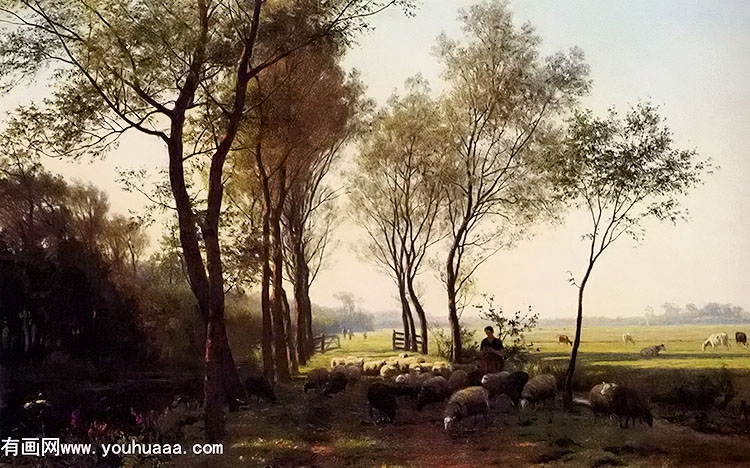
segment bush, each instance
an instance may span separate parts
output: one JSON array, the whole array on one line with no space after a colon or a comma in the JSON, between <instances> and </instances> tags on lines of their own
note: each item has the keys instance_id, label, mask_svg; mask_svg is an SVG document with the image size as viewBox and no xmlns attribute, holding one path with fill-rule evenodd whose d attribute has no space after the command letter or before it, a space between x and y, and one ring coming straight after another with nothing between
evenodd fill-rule
<instances>
[{"instance_id":1,"label":"bush","mask_svg":"<svg viewBox=\"0 0 750 468\"><path fill-rule=\"evenodd\" d=\"M430 327L430 332L433 336L435 340L437 348L437 354L441 357L447 360L451 360L451 354L453 343L452 337L450 331L443 328L435 324ZM475 338L475 331L468 329L461 324L460 332L462 347L462 359L466 361L474 361L479 360L479 345Z\"/></svg>"},{"instance_id":2,"label":"bush","mask_svg":"<svg viewBox=\"0 0 750 468\"><path fill-rule=\"evenodd\" d=\"M696 373L681 373L677 379L677 384L668 391L653 398L656 401L677 406L684 409L695 410L705 410L712 407L717 398L732 397L735 393L730 373L724 366L721 370Z\"/></svg>"}]
</instances>

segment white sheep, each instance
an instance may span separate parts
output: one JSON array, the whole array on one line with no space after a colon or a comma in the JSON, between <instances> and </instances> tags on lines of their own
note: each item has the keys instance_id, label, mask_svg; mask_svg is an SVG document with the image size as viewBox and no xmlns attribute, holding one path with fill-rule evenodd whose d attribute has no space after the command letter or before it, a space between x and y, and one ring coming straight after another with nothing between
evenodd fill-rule
<instances>
[{"instance_id":1,"label":"white sheep","mask_svg":"<svg viewBox=\"0 0 750 468\"><path fill-rule=\"evenodd\" d=\"M481 384L488 392L490 399L491 399L500 394L502 385L507 378L509 377L510 373L506 371L500 371L502 372L486 374L482 377Z\"/></svg>"},{"instance_id":2,"label":"white sheep","mask_svg":"<svg viewBox=\"0 0 750 468\"><path fill-rule=\"evenodd\" d=\"M420 412L427 404L436 403L442 401L450 394L447 381L443 376L437 376L426 380L423 384L418 394L417 403L417 408Z\"/></svg>"},{"instance_id":3,"label":"white sheep","mask_svg":"<svg viewBox=\"0 0 750 468\"><path fill-rule=\"evenodd\" d=\"M366 375L370 375L374 376L379 375L380 370L385 364L385 360L381 360L379 361L375 360L366 361L363 365L363 373Z\"/></svg>"},{"instance_id":4,"label":"white sheep","mask_svg":"<svg viewBox=\"0 0 750 468\"><path fill-rule=\"evenodd\" d=\"M486 389L480 386L474 386L462 389L452 395L444 411L444 429L449 432L455 422L471 416L475 418L481 414L484 418L485 425L488 425L489 399L489 395Z\"/></svg>"},{"instance_id":5,"label":"white sheep","mask_svg":"<svg viewBox=\"0 0 750 468\"><path fill-rule=\"evenodd\" d=\"M630 333L624 333L622 336L622 340L624 344L629 344L627 343L635 344L635 340L634 339Z\"/></svg>"},{"instance_id":6,"label":"white sheep","mask_svg":"<svg viewBox=\"0 0 750 468\"><path fill-rule=\"evenodd\" d=\"M390 365L386 365L380 368L380 376L386 379L392 379L396 377L396 376L400 374L399 370L395 367Z\"/></svg>"}]
</instances>

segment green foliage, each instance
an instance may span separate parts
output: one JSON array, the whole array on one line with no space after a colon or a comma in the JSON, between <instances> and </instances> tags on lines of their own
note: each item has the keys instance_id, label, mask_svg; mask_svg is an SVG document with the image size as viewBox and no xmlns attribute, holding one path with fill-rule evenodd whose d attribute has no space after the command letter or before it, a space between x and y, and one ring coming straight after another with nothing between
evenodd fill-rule
<instances>
[{"instance_id":1,"label":"green foliage","mask_svg":"<svg viewBox=\"0 0 750 468\"><path fill-rule=\"evenodd\" d=\"M437 355L447 360L451 360L453 345L452 334L448 331L434 323L429 329L437 349ZM461 325L460 329L462 348L462 359L469 361L475 361L479 359L479 344L475 338L476 331Z\"/></svg>"},{"instance_id":2,"label":"green foliage","mask_svg":"<svg viewBox=\"0 0 750 468\"><path fill-rule=\"evenodd\" d=\"M496 307L494 304L494 295L485 294L480 294L485 303L474 305L474 307L481 310L479 317L483 320L487 320L494 324L495 335L504 342L504 353L506 358L512 358L521 359L532 349L531 345L526 343L524 333L530 331L537 326L538 320L538 313L533 313L530 305L527 313L523 314L520 310L516 311L512 316L506 316L503 311L502 307Z\"/></svg>"},{"instance_id":3,"label":"green foliage","mask_svg":"<svg viewBox=\"0 0 750 468\"><path fill-rule=\"evenodd\" d=\"M725 366L718 370L696 373L683 373L674 380L674 384L668 392L655 396L654 399L659 402L671 404L685 409L700 410L706 410L713 407L717 398L735 395L734 385L729 370Z\"/></svg>"}]
</instances>

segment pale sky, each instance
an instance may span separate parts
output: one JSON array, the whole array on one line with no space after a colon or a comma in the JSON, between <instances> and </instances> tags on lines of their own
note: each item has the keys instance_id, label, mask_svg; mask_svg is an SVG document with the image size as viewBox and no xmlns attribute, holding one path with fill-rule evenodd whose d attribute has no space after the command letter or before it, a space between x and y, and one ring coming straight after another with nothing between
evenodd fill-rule
<instances>
[{"instance_id":1,"label":"pale sky","mask_svg":"<svg viewBox=\"0 0 750 468\"><path fill-rule=\"evenodd\" d=\"M683 202L690 212L689 222L676 225L648 224L646 241L638 246L623 237L600 258L587 289L586 314L612 316L642 315L648 305L657 310L663 302L689 303L730 302L750 309L750 277L745 266L750 265L750 217L746 216L750 193L750 160L746 155L746 136L750 134L750 5L741 1L547 1L510 2L517 24L530 20L544 40L542 49L547 54L574 46L582 48L590 65L594 88L584 104L600 114L613 104L624 111L627 104L646 98L659 105L674 133L677 147L694 148L703 156L712 158L722 168ZM586 258L585 247L580 237L588 227L583 218L573 212L563 227L538 226L535 238L523 242L512 251L501 251L477 271L478 289L496 294L496 303L508 310L532 306L545 318L575 315L576 290L567 283L568 269L580 276ZM408 77L418 72L428 79L436 93L441 92L440 65L431 52L436 36L443 31L454 37L458 32L457 9L475 3L467 0L425 0L415 18L405 18L397 9L380 15L373 22L377 30L363 37L346 58L346 66L359 69L372 97L381 103ZM349 247L362 239L362 232L350 222L343 222L335 235L341 242L310 291L314 303L335 304L332 294L347 290L364 299L363 307L373 310L397 308L393 283L373 266L357 259ZM91 181L109 192L113 211L125 212L142 208L144 201L139 195L124 193L115 182L115 167L166 166L166 153L159 143L133 134L106 161L89 164L54 163L47 166L68 176ZM422 279L427 314L443 320L447 314L446 294L433 271L424 271ZM30 97L28 89L8 98L0 105L3 109ZM443 252L434 252L443 262Z\"/></svg>"}]
</instances>

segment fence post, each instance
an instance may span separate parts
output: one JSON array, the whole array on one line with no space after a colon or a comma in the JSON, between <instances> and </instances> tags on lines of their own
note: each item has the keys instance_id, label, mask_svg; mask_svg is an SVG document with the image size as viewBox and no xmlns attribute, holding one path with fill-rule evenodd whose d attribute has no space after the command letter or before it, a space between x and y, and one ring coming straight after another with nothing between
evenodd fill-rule
<instances>
[{"instance_id":1,"label":"fence post","mask_svg":"<svg viewBox=\"0 0 750 468\"><path fill-rule=\"evenodd\" d=\"M394 328L392 336L392 350L396 350L396 332Z\"/></svg>"},{"instance_id":2,"label":"fence post","mask_svg":"<svg viewBox=\"0 0 750 468\"><path fill-rule=\"evenodd\" d=\"M324 353L325 349L325 333L322 333L321 336L321 353Z\"/></svg>"}]
</instances>

